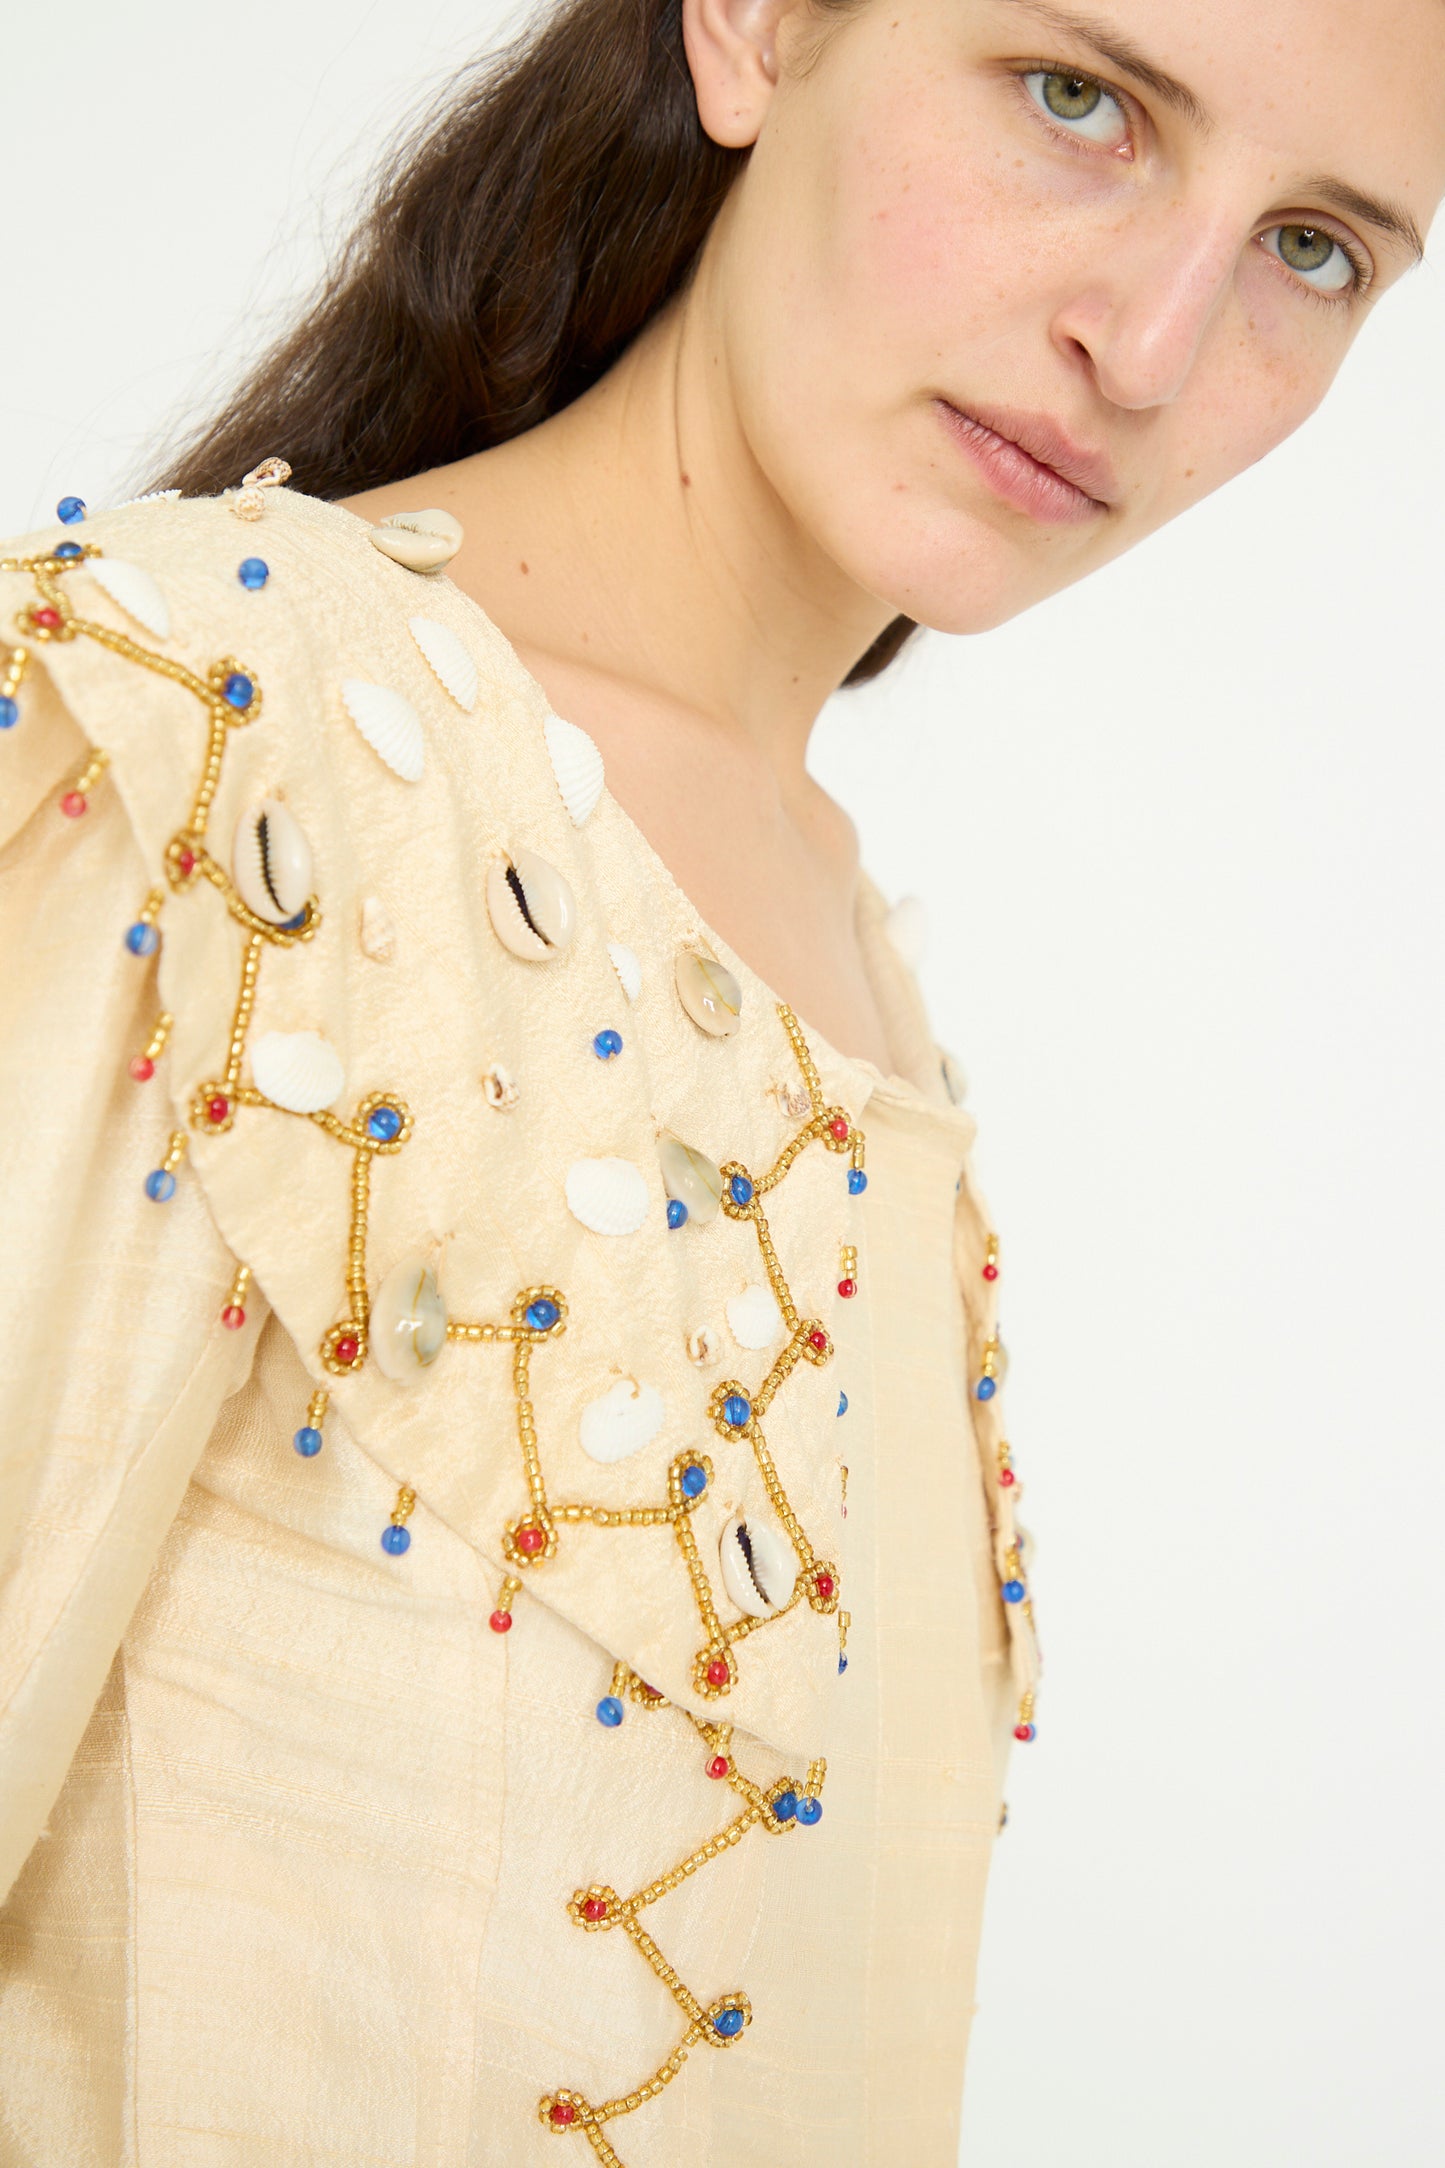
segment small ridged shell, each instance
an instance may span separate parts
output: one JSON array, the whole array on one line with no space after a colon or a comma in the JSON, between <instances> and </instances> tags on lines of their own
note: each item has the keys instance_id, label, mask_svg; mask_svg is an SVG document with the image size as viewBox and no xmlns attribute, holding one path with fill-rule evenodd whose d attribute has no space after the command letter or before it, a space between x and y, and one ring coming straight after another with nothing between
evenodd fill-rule
<instances>
[{"instance_id":1,"label":"small ridged shell","mask_svg":"<svg viewBox=\"0 0 1445 2168\"><path fill-rule=\"evenodd\" d=\"M661 1396L653 1387L624 1378L582 1410L578 1434L584 1451L595 1461L605 1464L616 1463L634 1454L651 1442L663 1425L666 1410Z\"/></svg>"},{"instance_id":2,"label":"small ridged shell","mask_svg":"<svg viewBox=\"0 0 1445 2168\"><path fill-rule=\"evenodd\" d=\"M179 499L182 493L178 488L152 490L127 500L123 500L114 509L123 509L138 504L161 501L173 501Z\"/></svg>"},{"instance_id":3,"label":"small ridged shell","mask_svg":"<svg viewBox=\"0 0 1445 2168\"><path fill-rule=\"evenodd\" d=\"M735 976L707 951L686 949L679 952L675 968L677 990L684 1010L699 1028L708 1035L721 1038L735 1034L740 1022L741 991Z\"/></svg>"},{"instance_id":4,"label":"small ridged shell","mask_svg":"<svg viewBox=\"0 0 1445 2168\"><path fill-rule=\"evenodd\" d=\"M594 809L603 787L604 765L601 753L589 734L576 726L552 714L544 724L545 741L560 794L573 823L580 827Z\"/></svg>"},{"instance_id":5,"label":"small ridged shell","mask_svg":"<svg viewBox=\"0 0 1445 2168\"><path fill-rule=\"evenodd\" d=\"M720 1540L719 1553L722 1576L727 1592L740 1611L750 1617L765 1617L787 1602L795 1586L796 1570L784 1540L765 1522L736 1515L727 1525Z\"/></svg>"},{"instance_id":6,"label":"small ridged shell","mask_svg":"<svg viewBox=\"0 0 1445 2168\"><path fill-rule=\"evenodd\" d=\"M154 577L144 568L125 561L101 557L87 560L84 568L114 603L157 638L165 641L170 635L171 621L169 605Z\"/></svg>"},{"instance_id":7,"label":"small ridged shell","mask_svg":"<svg viewBox=\"0 0 1445 2168\"><path fill-rule=\"evenodd\" d=\"M885 922L886 934L896 953L910 970L917 970L925 951L928 931L926 907L918 896L909 895L899 899L888 912Z\"/></svg>"},{"instance_id":8,"label":"small ridged shell","mask_svg":"<svg viewBox=\"0 0 1445 2168\"><path fill-rule=\"evenodd\" d=\"M250 1048L252 1075L256 1088L275 1105L302 1115L328 1109L341 1094L345 1079L343 1063L333 1047L316 1032L267 1032L256 1039Z\"/></svg>"},{"instance_id":9,"label":"small ridged shell","mask_svg":"<svg viewBox=\"0 0 1445 2168\"><path fill-rule=\"evenodd\" d=\"M488 912L499 939L512 953L525 960L551 960L570 945L576 930L576 903L569 885L556 869L534 852L522 848L508 860L495 862L489 871L486 891Z\"/></svg>"},{"instance_id":10,"label":"small ridged shell","mask_svg":"<svg viewBox=\"0 0 1445 2168\"><path fill-rule=\"evenodd\" d=\"M740 1346L752 1350L765 1349L778 1338L783 1328L782 1314L770 1288L760 1283L752 1283L725 1304L729 1327Z\"/></svg>"},{"instance_id":11,"label":"small ridged shell","mask_svg":"<svg viewBox=\"0 0 1445 2168\"><path fill-rule=\"evenodd\" d=\"M395 951L395 927L384 906L377 897L366 897L362 905L359 938L363 953L372 960L384 963L391 962Z\"/></svg>"},{"instance_id":12,"label":"small ridged shell","mask_svg":"<svg viewBox=\"0 0 1445 2168\"><path fill-rule=\"evenodd\" d=\"M420 573L439 570L455 556L463 541L463 528L449 512L434 508L411 513L395 513L371 529L370 540L378 551L405 568Z\"/></svg>"},{"instance_id":13,"label":"small ridged shell","mask_svg":"<svg viewBox=\"0 0 1445 2168\"><path fill-rule=\"evenodd\" d=\"M383 1280L371 1306L368 1331L369 1345L383 1374L396 1383L412 1383L434 1361L447 1341L447 1313L432 1272L423 1262L414 1258L399 1262Z\"/></svg>"},{"instance_id":14,"label":"small ridged shell","mask_svg":"<svg viewBox=\"0 0 1445 2168\"><path fill-rule=\"evenodd\" d=\"M619 1236L632 1233L642 1226L650 1208L648 1185L639 1167L626 1159L613 1157L578 1160L569 1168L564 1182L568 1207L582 1225L602 1235Z\"/></svg>"},{"instance_id":15,"label":"small ridged shell","mask_svg":"<svg viewBox=\"0 0 1445 2168\"><path fill-rule=\"evenodd\" d=\"M686 1206L689 1219L700 1225L710 1224L717 1217L722 1191L722 1178L719 1168L705 1155L668 1132L659 1141L659 1154L666 1195Z\"/></svg>"},{"instance_id":16,"label":"small ridged shell","mask_svg":"<svg viewBox=\"0 0 1445 2168\"><path fill-rule=\"evenodd\" d=\"M233 842L232 875L236 890L253 914L271 924L284 925L304 909L312 890L312 854L304 833L287 807L275 798L264 798L247 808L238 822Z\"/></svg>"},{"instance_id":17,"label":"small ridged shell","mask_svg":"<svg viewBox=\"0 0 1445 2168\"><path fill-rule=\"evenodd\" d=\"M719 1338L710 1328L701 1327L689 1334L685 1344L689 1360L699 1367L707 1367L717 1362L721 1353Z\"/></svg>"},{"instance_id":18,"label":"small ridged shell","mask_svg":"<svg viewBox=\"0 0 1445 2168\"><path fill-rule=\"evenodd\" d=\"M462 641L449 627L421 615L408 620L411 634L433 674L446 692L464 711L471 712L475 705L478 691L478 669L474 658Z\"/></svg>"},{"instance_id":19,"label":"small ridged shell","mask_svg":"<svg viewBox=\"0 0 1445 2168\"><path fill-rule=\"evenodd\" d=\"M961 1065L955 1057L945 1049L939 1048L941 1071L946 1091L953 1105L961 1105L965 1101L968 1090L968 1079Z\"/></svg>"},{"instance_id":20,"label":"small ridged shell","mask_svg":"<svg viewBox=\"0 0 1445 2168\"><path fill-rule=\"evenodd\" d=\"M348 678L341 685L343 703L360 733L385 764L403 780L414 783L420 780L424 768L425 742L421 721L411 704L388 687Z\"/></svg>"},{"instance_id":21,"label":"small ridged shell","mask_svg":"<svg viewBox=\"0 0 1445 2168\"><path fill-rule=\"evenodd\" d=\"M640 994L642 981L641 963L635 952L626 944L616 941L608 941L607 946L608 953L629 1002L635 1002Z\"/></svg>"}]
</instances>

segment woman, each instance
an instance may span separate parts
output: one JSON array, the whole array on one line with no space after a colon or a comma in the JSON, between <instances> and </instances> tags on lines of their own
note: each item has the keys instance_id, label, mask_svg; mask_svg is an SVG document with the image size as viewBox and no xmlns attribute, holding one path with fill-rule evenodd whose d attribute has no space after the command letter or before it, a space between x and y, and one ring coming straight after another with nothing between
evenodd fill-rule
<instances>
[{"instance_id":1,"label":"woman","mask_svg":"<svg viewBox=\"0 0 1445 2168\"><path fill-rule=\"evenodd\" d=\"M1083 574L1258 458L1309 414L1373 298L1407 268L1445 179L1435 117L1445 37L1435 0L1216 7L1109 0L1090 18L1020 0L829 7L779 0L587 0L560 13L416 148L316 312L167 477L184 495L50 528L5 550L7 837L28 900L6 1040L26 1087L7 1448L4 2010L0 2125L15 2160L503 2162L570 2135L604 2162L952 2161L984 1878L1009 1740L1033 1733L1032 1611L999 1399L999 1245L972 1177L971 1139L845 821L803 770L809 726L829 691L885 667L913 623L982 629Z\"/></svg>"}]
</instances>

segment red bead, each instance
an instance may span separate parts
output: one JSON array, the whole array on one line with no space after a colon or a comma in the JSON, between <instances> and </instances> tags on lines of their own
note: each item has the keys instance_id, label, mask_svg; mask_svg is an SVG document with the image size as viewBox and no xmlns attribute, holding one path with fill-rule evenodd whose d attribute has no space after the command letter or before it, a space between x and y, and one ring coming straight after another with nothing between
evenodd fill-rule
<instances>
[{"instance_id":1,"label":"red bead","mask_svg":"<svg viewBox=\"0 0 1445 2168\"><path fill-rule=\"evenodd\" d=\"M1021 1723L1014 1728L1014 1736L1016 1740L1027 1743L1036 1737L1035 1728L1032 1723Z\"/></svg>"},{"instance_id":2,"label":"red bead","mask_svg":"<svg viewBox=\"0 0 1445 2168\"><path fill-rule=\"evenodd\" d=\"M60 800L60 809L67 818L78 818L88 811L87 801L82 793L73 790L65 793Z\"/></svg>"},{"instance_id":3,"label":"red bead","mask_svg":"<svg viewBox=\"0 0 1445 2168\"><path fill-rule=\"evenodd\" d=\"M855 1280L848 1275L839 1281L837 1290L839 1295L845 1299L851 1298L856 1294L857 1288Z\"/></svg>"},{"instance_id":4,"label":"red bead","mask_svg":"<svg viewBox=\"0 0 1445 2168\"><path fill-rule=\"evenodd\" d=\"M724 1779L730 1774L730 1763L727 1757L722 1755L716 1755L707 1765L707 1774L714 1779Z\"/></svg>"},{"instance_id":5,"label":"red bead","mask_svg":"<svg viewBox=\"0 0 1445 2168\"><path fill-rule=\"evenodd\" d=\"M542 1530L532 1525L525 1525L517 1531L516 1540L517 1549L527 1556L537 1555L545 1546L545 1537Z\"/></svg>"},{"instance_id":6,"label":"red bead","mask_svg":"<svg viewBox=\"0 0 1445 2168\"><path fill-rule=\"evenodd\" d=\"M986 1263L982 1269L982 1276L989 1281L995 1281L999 1275L997 1264Z\"/></svg>"},{"instance_id":7,"label":"red bead","mask_svg":"<svg viewBox=\"0 0 1445 2168\"><path fill-rule=\"evenodd\" d=\"M998 1480L1001 1487L1012 1487L1016 1481L1015 1473L1011 1468L1005 1467L999 1473Z\"/></svg>"},{"instance_id":8,"label":"red bead","mask_svg":"<svg viewBox=\"0 0 1445 2168\"><path fill-rule=\"evenodd\" d=\"M708 1663L705 1676L708 1684L714 1687L722 1687L728 1684L730 1676L729 1667L725 1660L717 1658Z\"/></svg>"},{"instance_id":9,"label":"red bead","mask_svg":"<svg viewBox=\"0 0 1445 2168\"><path fill-rule=\"evenodd\" d=\"M553 2104L549 2112L550 2120L555 2126L562 2127L571 2125L576 2119L576 2109L570 2102L558 2101Z\"/></svg>"},{"instance_id":10,"label":"red bead","mask_svg":"<svg viewBox=\"0 0 1445 2168\"><path fill-rule=\"evenodd\" d=\"M821 1352L827 1348L828 1342L826 1333L820 1329L815 1329L808 1334L809 1344L816 1350Z\"/></svg>"},{"instance_id":11,"label":"red bead","mask_svg":"<svg viewBox=\"0 0 1445 2168\"><path fill-rule=\"evenodd\" d=\"M359 1352L359 1340L351 1335L344 1335L336 1341L333 1351L334 1359L346 1366L356 1361Z\"/></svg>"},{"instance_id":12,"label":"red bead","mask_svg":"<svg viewBox=\"0 0 1445 2168\"><path fill-rule=\"evenodd\" d=\"M223 1309L221 1316L222 1323L230 1330L239 1330L246 1322L246 1311L238 1305L232 1304Z\"/></svg>"},{"instance_id":13,"label":"red bead","mask_svg":"<svg viewBox=\"0 0 1445 2168\"><path fill-rule=\"evenodd\" d=\"M195 854L187 848L180 851L177 856L177 866L179 871L184 877L188 877L193 873L196 863Z\"/></svg>"},{"instance_id":14,"label":"red bead","mask_svg":"<svg viewBox=\"0 0 1445 2168\"><path fill-rule=\"evenodd\" d=\"M830 1134L838 1141L845 1141L849 1134L849 1123L844 1119L839 1117L832 1120L829 1125Z\"/></svg>"},{"instance_id":15,"label":"red bead","mask_svg":"<svg viewBox=\"0 0 1445 2168\"><path fill-rule=\"evenodd\" d=\"M62 622L60 612L51 606L41 606L34 609L31 614L32 623L38 629L52 631L58 628Z\"/></svg>"},{"instance_id":16,"label":"red bead","mask_svg":"<svg viewBox=\"0 0 1445 2168\"><path fill-rule=\"evenodd\" d=\"M833 1595L835 1587L834 1577L826 1573L821 1573L816 1576L815 1585L819 1597L826 1600Z\"/></svg>"},{"instance_id":17,"label":"red bead","mask_svg":"<svg viewBox=\"0 0 1445 2168\"><path fill-rule=\"evenodd\" d=\"M223 1096L217 1095L208 1100L206 1110L208 1119L215 1125L225 1121L230 1112L229 1101Z\"/></svg>"},{"instance_id":18,"label":"red bead","mask_svg":"<svg viewBox=\"0 0 1445 2168\"><path fill-rule=\"evenodd\" d=\"M490 1614L489 1623L492 1631L499 1634L504 1634L512 1629L513 1619L511 1611L496 1609Z\"/></svg>"},{"instance_id":19,"label":"red bead","mask_svg":"<svg viewBox=\"0 0 1445 2168\"><path fill-rule=\"evenodd\" d=\"M129 1074L135 1081L142 1082L150 1080L154 1074L155 1065L153 1060L147 1056L141 1055L133 1058L129 1064Z\"/></svg>"},{"instance_id":20,"label":"red bead","mask_svg":"<svg viewBox=\"0 0 1445 2168\"><path fill-rule=\"evenodd\" d=\"M583 1903L582 1912L585 1919L594 1922L601 1921L607 1917L609 1908L604 1900L597 1898L589 1898Z\"/></svg>"}]
</instances>

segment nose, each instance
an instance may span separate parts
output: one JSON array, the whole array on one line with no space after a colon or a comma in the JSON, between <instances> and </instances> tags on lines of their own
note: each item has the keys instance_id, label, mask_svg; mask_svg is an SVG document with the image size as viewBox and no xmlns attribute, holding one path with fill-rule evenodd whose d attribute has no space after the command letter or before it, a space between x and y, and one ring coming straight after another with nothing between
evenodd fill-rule
<instances>
[{"instance_id":1,"label":"nose","mask_svg":"<svg viewBox=\"0 0 1445 2168\"><path fill-rule=\"evenodd\" d=\"M1176 401L1186 386L1206 339L1232 291L1239 250L1238 225L1220 214L1211 219L1181 198L1146 215L1142 210L1113 230L1090 261L1087 272L1055 314L1051 332L1057 347L1089 369L1105 399L1125 409L1144 410Z\"/></svg>"}]
</instances>

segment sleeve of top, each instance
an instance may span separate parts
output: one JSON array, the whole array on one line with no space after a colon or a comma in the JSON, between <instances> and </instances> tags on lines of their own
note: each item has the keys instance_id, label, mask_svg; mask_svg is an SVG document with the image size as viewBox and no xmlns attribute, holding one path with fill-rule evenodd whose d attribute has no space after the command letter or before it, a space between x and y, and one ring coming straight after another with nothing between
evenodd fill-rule
<instances>
[{"instance_id":1,"label":"sleeve of top","mask_svg":"<svg viewBox=\"0 0 1445 2168\"><path fill-rule=\"evenodd\" d=\"M126 937L149 890L145 863L120 794L95 765L93 748L40 667L21 670L6 633L21 595L14 577L0 577L0 770L0 1192L4 1202L0 1347L0 1896L7 1892L46 1820L221 1402L245 1380L263 1306L252 1296L241 1330L220 1323L236 1265L174 1149L186 1118L169 1100L165 1063L146 1076L145 1052L157 1036L160 1002L150 936ZM171 1163L178 1171L172 1185L146 1178Z\"/></svg>"}]
</instances>

